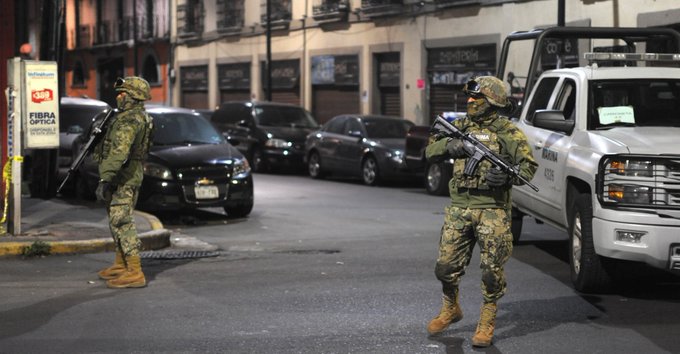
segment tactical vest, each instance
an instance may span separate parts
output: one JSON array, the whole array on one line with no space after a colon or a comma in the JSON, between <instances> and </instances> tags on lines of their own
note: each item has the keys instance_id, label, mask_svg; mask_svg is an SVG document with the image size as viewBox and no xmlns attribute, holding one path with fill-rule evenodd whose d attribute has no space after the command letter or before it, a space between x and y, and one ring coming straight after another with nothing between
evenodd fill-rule
<instances>
[{"instance_id":1,"label":"tactical vest","mask_svg":"<svg viewBox=\"0 0 680 354\"><path fill-rule=\"evenodd\" d=\"M469 159L466 158L462 159L456 159L454 163L453 174L453 178L456 182L456 187L461 188L487 190L491 189L486 183L486 175L489 169L493 167L491 163L485 160L480 162L473 176L465 176L463 172L466 163ZM469 133L495 153L500 155L501 147L498 137L498 132L503 129L508 120L498 116L490 125L483 127L473 123L465 128L464 133Z\"/></svg>"},{"instance_id":2,"label":"tactical vest","mask_svg":"<svg viewBox=\"0 0 680 354\"><path fill-rule=\"evenodd\" d=\"M153 121L151 117L146 113L144 113L145 124L144 125L144 131L136 137L130 153L130 159L134 160L145 161L148 155L152 141L153 131Z\"/></svg>"}]
</instances>

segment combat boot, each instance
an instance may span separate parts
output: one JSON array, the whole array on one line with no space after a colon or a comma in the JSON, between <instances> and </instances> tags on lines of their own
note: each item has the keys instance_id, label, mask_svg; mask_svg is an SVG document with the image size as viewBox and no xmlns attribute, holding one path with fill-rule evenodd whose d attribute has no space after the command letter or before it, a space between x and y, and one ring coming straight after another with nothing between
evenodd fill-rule
<instances>
[{"instance_id":1,"label":"combat boot","mask_svg":"<svg viewBox=\"0 0 680 354\"><path fill-rule=\"evenodd\" d=\"M497 305L494 303L484 303L481 308L480 315L480 319L477 326L476 331L472 339L473 346L478 347L487 347L491 345L495 324L495 320L497 309Z\"/></svg>"},{"instance_id":2,"label":"combat boot","mask_svg":"<svg viewBox=\"0 0 680 354\"><path fill-rule=\"evenodd\" d=\"M427 330L430 335L436 335L442 332L451 324L459 321L463 318L463 314L458 302L458 296L457 293L454 299L452 299L444 294L443 298L443 304L439 314L430 321L427 327Z\"/></svg>"},{"instance_id":3,"label":"combat boot","mask_svg":"<svg viewBox=\"0 0 680 354\"><path fill-rule=\"evenodd\" d=\"M126 257L127 267L125 271L118 277L107 281L107 287L112 288L138 288L146 286L146 280L141 268L141 261L140 256L130 256Z\"/></svg>"},{"instance_id":4,"label":"combat boot","mask_svg":"<svg viewBox=\"0 0 680 354\"><path fill-rule=\"evenodd\" d=\"M121 275L126 269L122 254L118 249L116 252L114 263L113 265L107 268L101 270L97 273L101 279L106 280L114 279Z\"/></svg>"}]
</instances>

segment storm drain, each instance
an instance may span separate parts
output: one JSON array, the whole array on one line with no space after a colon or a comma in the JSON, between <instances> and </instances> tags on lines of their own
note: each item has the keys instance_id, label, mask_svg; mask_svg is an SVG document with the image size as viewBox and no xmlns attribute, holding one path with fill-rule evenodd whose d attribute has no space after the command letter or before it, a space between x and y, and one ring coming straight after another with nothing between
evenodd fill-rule
<instances>
[{"instance_id":1,"label":"storm drain","mask_svg":"<svg viewBox=\"0 0 680 354\"><path fill-rule=\"evenodd\" d=\"M322 249L318 250L287 250L275 252L278 253L299 254L331 254L340 253L340 250L326 249Z\"/></svg>"},{"instance_id":2,"label":"storm drain","mask_svg":"<svg viewBox=\"0 0 680 354\"><path fill-rule=\"evenodd\" d=\"M168 250L166 251L146 251L140 253L141 258L146 259L188 259L197 258L216 257L220 255L220 252L216 251L202 251L180 250Z\"/></svg>"}]
</instances>

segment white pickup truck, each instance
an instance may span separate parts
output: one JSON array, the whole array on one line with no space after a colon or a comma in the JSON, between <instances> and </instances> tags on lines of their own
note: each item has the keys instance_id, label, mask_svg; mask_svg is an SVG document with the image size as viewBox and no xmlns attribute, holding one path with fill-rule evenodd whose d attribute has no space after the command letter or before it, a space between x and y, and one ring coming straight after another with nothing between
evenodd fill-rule
<instances>
[{"instance_id":1,"label":"white pickup truck","mask_svg":"<svg viewBox=\"0 0 680 354\"><path fill-rule=\"evenodd\" d=\"M521 230L522 215L526 214L568 232L570 264L573 284L577 290L587 292L600 290L609 285L618 260L643 262L652 267L680 273L680 67L680 54L608 53L585 53L590 65L545 71L541 74L524 103L518 126L526 134L539 167L532 182L541 189L538 193L525 186L513 188L514 230ZM606 67L597 64L602 60L610 64L618 62L622 66ZM669 62L677 67L658 66Z\"/></svg>"}]
</instances>

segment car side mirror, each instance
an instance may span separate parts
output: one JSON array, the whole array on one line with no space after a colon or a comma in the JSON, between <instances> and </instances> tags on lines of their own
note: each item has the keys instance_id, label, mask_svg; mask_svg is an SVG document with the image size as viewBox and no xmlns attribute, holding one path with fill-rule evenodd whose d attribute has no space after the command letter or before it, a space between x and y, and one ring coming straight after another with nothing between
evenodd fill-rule
<instances>
[{"instance_id":1,"label":"car side mirror","mask_svg":"<svg viewBox=\"0 0 680 354\"><path fill-rule=\"evenodd\" d=\"M250 125L248 121L246 120L239 120L236 125L237 127L246 128L250 129Z\"/></svg>"},{"instance_id":2,"label":"car side mirror","mask_svg":"<svg viewBox=\"0 0 680 354\"><path fill-rule=\"evenodd\" d=\"M84 130L81 126L77 125L72 125L68 127L67 132L69 134L80 134L84 132Z\"/></svg>"},{"instance_id":3,"label":"car side mirror","mask_svg":"<svg viewBox=\"0 0 680 354\"><path fill-rule=\"evenodd\" d=\"M355 137L359 139L363 139L363 135L361 131L356 130L352 130L348 132L348 135L352 137Z\"/></svg>"},{"instance_id":4,"label":"car side mirror","mask_svg":"<svg viewBox=\"0 0 680 354\"><path fill-rule=\"evenodd\" d=\"M574 128L575 124L575 120L569 120L565 119L563 111L555 110L537 110L534 114L533 121L533 125L540 128L556 131L563 132L570 136Z\"/></svg>"},{"instance_id":5,"label":"car side mirror","mask_svg":"<svg viewBox=\"0 0 680 354\"><path fill-rule=\"evenodd\" d=\"M229 143L233 146L239 145L240 141L231 137L229 133L227 132L223 132L222 134L223 136L227 141Z\"/></svg>"}]
</instances>

